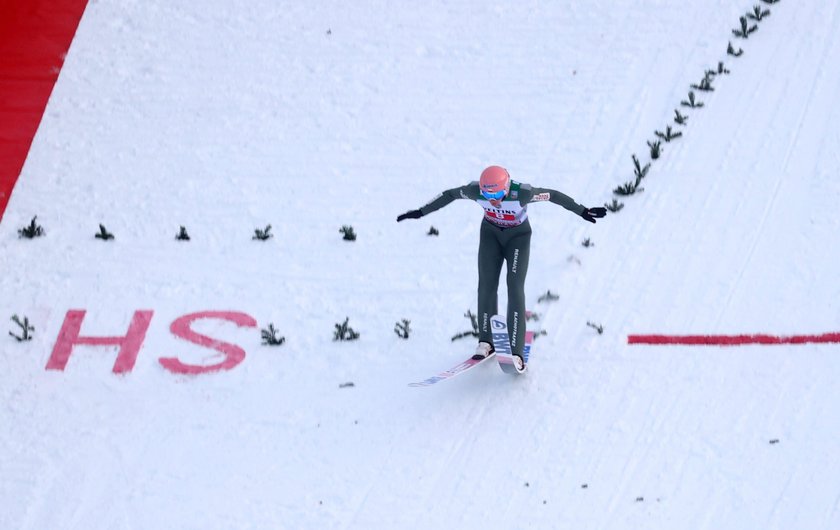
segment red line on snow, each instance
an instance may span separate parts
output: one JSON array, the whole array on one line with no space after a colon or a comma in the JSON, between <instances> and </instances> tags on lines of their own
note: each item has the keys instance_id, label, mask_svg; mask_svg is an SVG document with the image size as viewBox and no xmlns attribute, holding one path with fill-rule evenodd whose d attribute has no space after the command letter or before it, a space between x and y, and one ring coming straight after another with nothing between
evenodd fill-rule
<instances>
[{"instance_id":1,"label":"red line on snow","mask_svg":"<svg viewBox=\"0 0 840 530\"><path fill-rule=\"evenodd\" d=\"M0 0L0 221L4 213L14 187L21 172L35 134L86 5L88 0Z\"/></svg>"},{"instance_id":2,"label":"red line on snow","mask_svg":"<svg viewBox=\"0 0 840 530\"><path fill-rule=\"evenodd\" d=\"M628 335L628 344L667 345L712 346L736 346L757 344L762 345L806 344L815 343L840 343L840 333L827 333L818 335L777 336L761 334L749 335L638 335Z\"/></svg>"}]
</instances>

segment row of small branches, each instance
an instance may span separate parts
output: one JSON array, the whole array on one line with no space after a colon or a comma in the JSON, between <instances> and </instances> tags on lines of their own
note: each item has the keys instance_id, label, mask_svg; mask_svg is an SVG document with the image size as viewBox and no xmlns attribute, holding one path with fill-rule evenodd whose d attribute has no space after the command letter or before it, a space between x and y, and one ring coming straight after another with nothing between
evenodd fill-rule
<instances>
[{"instance_id":1,"label":"row of small branches","mask_svg":"<svg viewBox=\"0 0 840 530\"><path fill-rule=\"evenodd\" d=\"M37 221L37 216L34 216L29 224L19 229L18 234L19 238L26 239L33 239L46 236L46 230ZM263 241L267 241L275 236L271 233L272 227L270 224L262 228L256 228L251 240ZM109 231L103 224L99 224L99 231L93 235L95 238L105 241L110 241L115 239L114 234ZM343 236L342 240L349 241L356 241L357 235L353 227L349 225L343 225L339 231ZM185 226L180 226L174 238L179 241L190 241L191 238ZM438 235L438 231L433 226L430 230L429 235Z\"/></svg>"},{"instance_id":2,"label":"row of small branches","mask_svg":"<svg viewBox=\"0 0 840 530\"><path fill-rule=\"evenodd\" d=\"M22 318L15 314L11 319L19 328L18 332L9 331L9 335L19 342L32 341L35 329L30 323L28 316ZM349 316L341 323L335 323L333 341L353 341L359 339L361 335L349 325ZM272 322L267 327L261 330L262 345L279 346L285 344L286 338L280 335L279 331ZM472 329L458 334L452 337L452 341L466 337L479 337L477 316L468 310L464 316L468 318L472 325ZM394 332L399 338L407 340L410 336L411 330L409 319L402 319L394 325ZM541 300L553 301L559 298L549 291ZM587 324L597 330L599 334L603 333L603 327L587 322ZM539 316L535 314L528 314L527 320L539 320ZM545 331L541 329L535 336L546 335Z\"/></svg>"},{"instance_id":3,"label":"row of small branches","mask_svg":"<svg viewBox=\"0 0 840 530\"><path fill-rule=\"evenodd\" d=\"M19 328L17 332L9 331L9 335L19 342L23 342L32 340L35 329L30 323L28 317L21 317L15 315L10 318ZM335 324L334 341L348 341L357 340L361 334L349 326L349 317L342 323ZM285 337L280 335L278 330L272 322L267 327L261 330L262 345L279 346L284 344L286 340ZM395 325L394 331L400 338L408 339L411 331L410 326L410 320L403 319Z\"/></svg>"},{"instance_id":4,"label":"row of small branches","mask_svg":"<svg viewBox=\"0 0 840 530\"><path fill-rule=\"evenodd\" d=\"M634 178L613 189L613 194L620 197L627 197L643 191L642 182L647 177L652 162L660 158L664 150L663 143L667 145L683 136L683 131L677 127L685 128L688 123L689 115L682 113L693 111L704 107L705 103L699 99L698 94L714 92L714 81L719 77L730 73L724 62L720 60L716 67L705 70L703 77L697 82L690 85L690 89L686 98L680 101L679 107L674 110L673 122L666 125L663 130L655 130L653 139L647 141L651 162L642 165L635 153L632 157ZM757 5L752 10L739 18L740 27L732 30L734 37L746 40L751 35L758 30L758 23L770 15L770 10ZM623 203L614 198L611 203L606 203L605 207L615 214L624 207ZM733 57L740 57L743 53L743 49L734 47L730 41L727 48L727 55ZM779 0L761 0L766 4L771 5L779 2Z\"/></svg>"}]
</instances>

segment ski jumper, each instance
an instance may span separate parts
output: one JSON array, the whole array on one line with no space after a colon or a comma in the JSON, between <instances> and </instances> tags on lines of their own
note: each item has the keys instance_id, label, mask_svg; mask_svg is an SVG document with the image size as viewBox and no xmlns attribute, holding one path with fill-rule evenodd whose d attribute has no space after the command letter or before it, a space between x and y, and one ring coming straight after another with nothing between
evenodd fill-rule
<instances>
[{"instance_id":1,"label":"ski jumper","mask_svg":"<svg viewBox=\"0 0 840 530\"><path fill-rule=\"evenodd\" d=\"M503 262L507 264L507 280L508 297L507 320L513 354L522 357L526 330L525 319L525 292L524 287L529 261L531 230L527 212L527 204L534 202L552 202L580 215L587 209L566 195L550 188L538 188L511 180L509 193L503 199L498 208L482 196L478 182L445 191L419 210L424 216L445 206L458 199L475 200L484 210L484 217L481 224L478 257L478 301L479 341L492 344L492 333L490 327L490 317L498 313L498 285Z\"/></svg>"}]
</instances>

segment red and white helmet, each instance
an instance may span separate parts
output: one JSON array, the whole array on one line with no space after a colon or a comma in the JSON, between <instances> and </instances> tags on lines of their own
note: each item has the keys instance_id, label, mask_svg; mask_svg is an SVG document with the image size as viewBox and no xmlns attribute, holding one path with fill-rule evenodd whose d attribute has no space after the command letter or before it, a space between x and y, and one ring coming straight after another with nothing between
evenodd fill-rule
<instances>
[{"instance_id":1,"label":"red and white helmet","mask_svg":"<svg viewBox=\"0 0 840 530\"><path fill-rule=\"evenodd\" d=\"M498 166L488 166L481 174L479 182L480 190L483 197L488 200L501 200L509 192L510 184L510 176L508 172L505 168Z\"/></svg>"}]
</instances>

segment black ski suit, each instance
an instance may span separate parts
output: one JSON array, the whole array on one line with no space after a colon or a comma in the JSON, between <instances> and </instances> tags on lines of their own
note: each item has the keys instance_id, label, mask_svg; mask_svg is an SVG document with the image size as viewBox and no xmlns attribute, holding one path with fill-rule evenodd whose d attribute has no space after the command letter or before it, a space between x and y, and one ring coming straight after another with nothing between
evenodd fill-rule
<instances>
[{"instance_id":1,"label":"black ski suit","mask_svg":"<svg viewBox=\"0 0 840 530\"><path fill-rule=\"evenodd\" d=\"M511 181L509 192L497 207L481 195L478 182L447 190L419 209L419 215L426 215L441 208L458 199L466 199L476 201L484 208L485 214L481 225L478 258L478 301L479 341L493 343L489 319L498 312L498 285L503 262L507 263L507 281L508 297L507 320L513 354L522 356L526 326L525 313L526 309L524 285L529 261L531 230L527 215L528 203L548 201L561 206L581 216L587 209L568 196L553 189L532 187L528 184Z\"/></svg>"}]
</instances>

